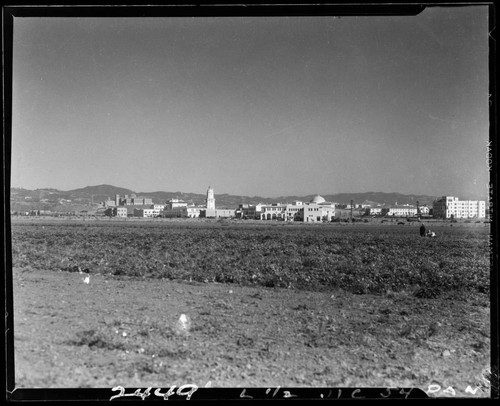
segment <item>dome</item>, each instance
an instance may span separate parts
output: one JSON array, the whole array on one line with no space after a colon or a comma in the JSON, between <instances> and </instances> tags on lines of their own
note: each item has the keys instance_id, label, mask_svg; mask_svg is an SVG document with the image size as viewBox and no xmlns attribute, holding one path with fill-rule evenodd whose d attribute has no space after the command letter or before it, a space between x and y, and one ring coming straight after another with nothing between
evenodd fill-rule
<instances>
[{"instance_id":1,"label":"dome","mask_svg":"<svg viewBox=\"0 0 500 406\"><path fill-rule=\"evenodd\" d=\"M322 196L318 195L316 195L311 201L311 203L315 203L317 204L324 203L325 201L325 200Z\"/></svg>"}]
</instances>

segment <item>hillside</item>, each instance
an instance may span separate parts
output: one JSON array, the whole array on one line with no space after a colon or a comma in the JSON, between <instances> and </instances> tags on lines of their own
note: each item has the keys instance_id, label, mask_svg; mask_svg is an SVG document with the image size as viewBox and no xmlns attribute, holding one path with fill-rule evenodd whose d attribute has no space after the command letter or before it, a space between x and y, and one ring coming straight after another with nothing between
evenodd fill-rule
<instances>
[{"instance_id":1,"label":"hillside","mask_svg":"<svg viewBox=\"0 0 500 406\"><path fill-rule=\"evenodd\" d=\"M205 202L206 194L193 193L157 191L151 192L135 192L129 189L104 184L65 191L49 188L31 190L19 188L11 188L11 194L10 199L11 211L18 211L35 209L61 211L72 211L75 204L80 211L82 205L96 208L99 203L109 198L113 199L116 194L121 196L134 194L139 197L150 197L154 203L163 203L172 198L178 198L190 203L202 206ZM398 193L374 192L358 193L321 194L326 200L342 204L349 204L352 199L356 205L366 201L383 204L414 204L418 201L422 205L431 205L438 196L420 195L406 195ZM252 204L265 203L285 203L297 200L306 202L311 200L315 195L308 195L282 196L273 198L258 196L244 196L215 193L217 207L235 208L242 203ZM461 197L465 199L473 197Z\"/></svg>"}]
</instances>

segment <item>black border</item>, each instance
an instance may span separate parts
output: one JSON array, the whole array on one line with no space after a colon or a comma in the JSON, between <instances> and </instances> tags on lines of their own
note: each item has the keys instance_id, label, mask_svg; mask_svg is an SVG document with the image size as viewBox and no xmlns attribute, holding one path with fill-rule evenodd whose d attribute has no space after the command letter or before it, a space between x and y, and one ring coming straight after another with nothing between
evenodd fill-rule
<instances>
[{"instance_id":1,"label":"black border","mask_svg":"<svg viewBox=\"0 0 500 406\"><path fill-rule=\"evenodd\" d=\"M13 28L14 17L205 17L244 16L248 17L271 16L372 16L417 15L427 7L457 7L487 4L489 8L490 130L489 160L490 166L490 196L492 264L491 273L491 385L491 398L499 398L498 381L499 349L498 326L498 241L497 237L498 223L496 213L497 180L496 169L497 135L496 70L496 23L498 11L493 2L479 2L461 1L450 3L407 3L403 2L381 3L318 2L297 4L289 2L259 2L233 3L224 1L196 3L179 2L165 2L157 4L153 2L136 1L131 5L123 6L123 3L98 5L94 3L80 2L76 5L59 2L37 5L13 4L2 6L2 59L3 135L3 154L2 177L4 187L2 195L3 203L2 217L4 241L2 246L5 290L5 332L6 343L3 361L6 366L6 400L11 402L30 401L107 401L118 392L108 388L78 389L47 389L15 388L14 361L13 285L12 276L10 205L10 160L11 156ZM286 390L298 396L287 400L317 400L355 398L364 397L369 399L384 398L428 398L421 389L401 388L366 388L199 388L190 400L214 401L231 400L283 400ZM142 401L140 397L121 397L121 401ZM146 400L165 400L154 395L154 387ZM179 396L174 393L168 400L185 400L185 396ZM127 388L125 393L130 394L141 388ZM162 388L164 394L170 388Z\"/></svg>"}]
</instances>

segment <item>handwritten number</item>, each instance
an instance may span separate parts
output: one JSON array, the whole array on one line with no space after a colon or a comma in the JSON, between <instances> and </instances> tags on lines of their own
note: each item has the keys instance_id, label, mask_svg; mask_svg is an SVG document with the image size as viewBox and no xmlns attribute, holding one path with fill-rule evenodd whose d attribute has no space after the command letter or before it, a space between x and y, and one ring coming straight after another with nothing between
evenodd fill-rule
<instances>
[{"instance_id":1,"label":"handwritten number","mask_svg":"<svg viewBox=\"0 0 500 406\"><path fill-rule=\"evenodd\" d=\"M164 400L168 400L169 397L175 393L175 385L174 385L165 393L161 393L161 389L159 388L155 390L154 394L159 397L162 396Z\"/></svg>"},{"instance_id":2,"label":"handwritten number","mask_svg":"<svg viewBox=\"0 0 500 406\"><path fill-rule=\"evenodd\" d=\"M164 398L164 400L166 400L164 396L167 394L165 393L166 394L161 393L161 388L157 388L154 393L154 395L159 397L163 396Z\"/></svg>"},{"instance_id":3,"label":"handwritten number","mask_svg":"<svg viewBox=\"0 0 500 406\"><path fill-rule=\"evenodd\" d=\"M362 396L356 396L354 395L362 391L361 390L361 389L357 389L353 391L351 395L352 398L365 398Z\"/></svg>"},{"instance_id":4,"label":"handwritten number","mask_svg":"<svg viewBox=\"0 0 500 406\"><path fill-rule=\"evenodd\" d=\"M175 387L176 387L174 384L164 396L164 399L167 400L168 400L169 397L175 393ZM165 397L166 395L166 399Z\"/></svg>"},{"instance_id":5,"label":"handwritten number","mask_svg":"<svg viewBox=\"0 0 500 406\"><path fill-rule=\"evenodd\" d=\"M116 398L124 396L125 390L126 389L122 386L112 387L112 391L120 391L120 393L111 397L110 400L110 401Z\"/></svg>"},{"instance_id":6,"label":"handwritten number","mask_svg":"<svg viewBox=\"0 0 500 406\"><path fill-rule=\"evenodd\" d=\"M186 400L190 400L191 397L198 389L197 385L187 384L182 386L177 390L177 395L182 396L186 396ZM188 389L186 388L190 388L190 390L186 392L183 392L184 389Z\"/></svg>"},{"instance_id":7,"label":"handwritten number","mask_svg":"<svg viewBox=\"0 0 500 406\"><path fill-rule=\"evenodd\" d=\"M390 388L386 388L386 390L385 388L386 394L382 393L380 393L381 396L385 398L389 397L391 394L391 390Z\"/></svg>"},{"instance_id":8,"label":"handwritten number","mask_svg":"<svg viewBox=\"0 0 500 406\"><path fill-rule=\"evenodd\" d=\"M440 391L441 387L440 385L436 384L432 384L428 386L427 394L431 393L435 393Z\"/></svg>"},{"instance_id":9,"label":"handwritten number","mask_svg":"<svg viewBox=\"0 0 500 406\"><path fill-rule=\"evenodd\" d=\"M453 396L457 395L456 394L455 390L450 386L444 390L443 393L450 394Z\"/></svg>"},{"instance_id":10,"label":"handwritten number","mask_svg":"<svg viewBox=\"0 0 500 406\"><path fill-rule=\"evenodd\" d=\"M402 394L406 395L405 398L405 399L408 398L409 394L412 392L413 388L412 388L407 392L405 392L404 389L401 389L399 393Z\"/></svg>"},{"instance_id":11,"label":"handwritten number","mask_svg":"<svg viewBox=\"0 0 500 406\"><path fill-rule=\"evenodd\" d=\"M246 389L243 389L243 390L240 395L240 398L246 398L253 399L253 397L248 395L245 395Z\"/></svg>"}]
</instances>

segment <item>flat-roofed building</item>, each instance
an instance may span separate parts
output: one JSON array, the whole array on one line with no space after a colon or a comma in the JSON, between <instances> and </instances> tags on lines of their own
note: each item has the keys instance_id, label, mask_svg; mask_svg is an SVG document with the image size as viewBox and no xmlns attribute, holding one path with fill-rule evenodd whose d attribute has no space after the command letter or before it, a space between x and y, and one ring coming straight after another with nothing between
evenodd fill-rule
<instances>
[{"instance_id":1,"label":"flat-roofed building","mask_svg":"<svg viewBox=\"0 0 500 406\"><path fill-rule=\"evenodd\" d=\"M409 205L395 205L397 206L392 206L387 208L386 215L390 216L399 217L409 217L416 216L417 214L417 208L413 206Z\"/></svg>"},{"instance_id":2,"label":"flat-roofed building","mask_svg":"<svg viewBox=\"0 0 500 406\"><path fill-rule=\"evenodd\" d=\"M374 216L378 216L382 215L383 207L370 207L366 209L365 214L371 215Z\"/></svg>"},{"instance_id":3,"label":"flat-roofed building","mask_svg":"<svg viewBox=\"0 0 500 406\"><path fill-rule=\"evenodd\" d=\"M299 201L295 201L291 204L282 204L278 203L269 205L262 205L260 217L263 220L281 220L305 222L317 222L332 221L335 216L335 203L329 202L319 195L315 195L311 201L306 203Z\"/></svg>"},{"instance_id":4,"label":"flat-roofed building","mask_svg":"<svg viewBox=\"0 0 500 406\"><path fill-rule=\"evenodd\" d=\"M275 204L261 205L260 219L265 220L278 220L276 219L284 220L285 218L287 205L279 203L273 203Z\"/></svg>"},{"instance_id":5,"label":"flat-roofed building","mask_svg":"<svg viewBox=\"0 0 500 406\"><path fill-rule=\"evenodd\" d=\"M187 209L187 217L192 218L196 218L200 217L201 209L200 207L192 206L188 206Z\"/></svg>"},{"instance_id":6,"label":"flat-roofed building","mask_svg":"<svg viewBox=\"0 0 500 406\"><path fill-rule=\"evenodd\" d=\"M135 207L134 212L134 217L151 218L158 217L156 216L160 213L157 211L152 208L144 208L136 209Z\"/></svg>"},{"instance_id":7,"label":"flat-roofed building","mask_svg":"<svg viewBox=\"0 0 500 406\"><path fill-rule=\"evenodd\" d=\"M299 221L299 222L304 220L304 206L302 202L298 201L295 201L288 205L287 204L286 209L285 216L287 221Z\"/></svg>"},{"instance_id":8,"label":"flat-roofed building","mask_svg":"<svg viewBox=\"0 0 500 406\"><path fill-rule=\"evenodd\" d=\"M185 218L189 215L188 214L187 206L178 206L170 208L168 206L163 209L162 216L166 218Z\"/></svg>"},{"instance_id":9,"label":"flat-roofed building","mask_svg":"<svg viewBox=\"0 0 500 406\"><path fill-rule=\"evenodd\" d=\"M188 205L188 203L180 199L175 198L171 198L173 199L168 200L165 205L164 210L174 209L176 208L187 207Z\"/></svg>"},{"instance_id":10,"label":"flat-roofed building","mask_svg":"<svg viewBox=\"0 0 500 406\"><path fill-rule=\"evenodd\" d=\"M486 218L486 201L470 200L459 200L458 197L448 196L444 196L433 202L433 217L446 219L451 218Z\"/></svg>"}]
</instances>

